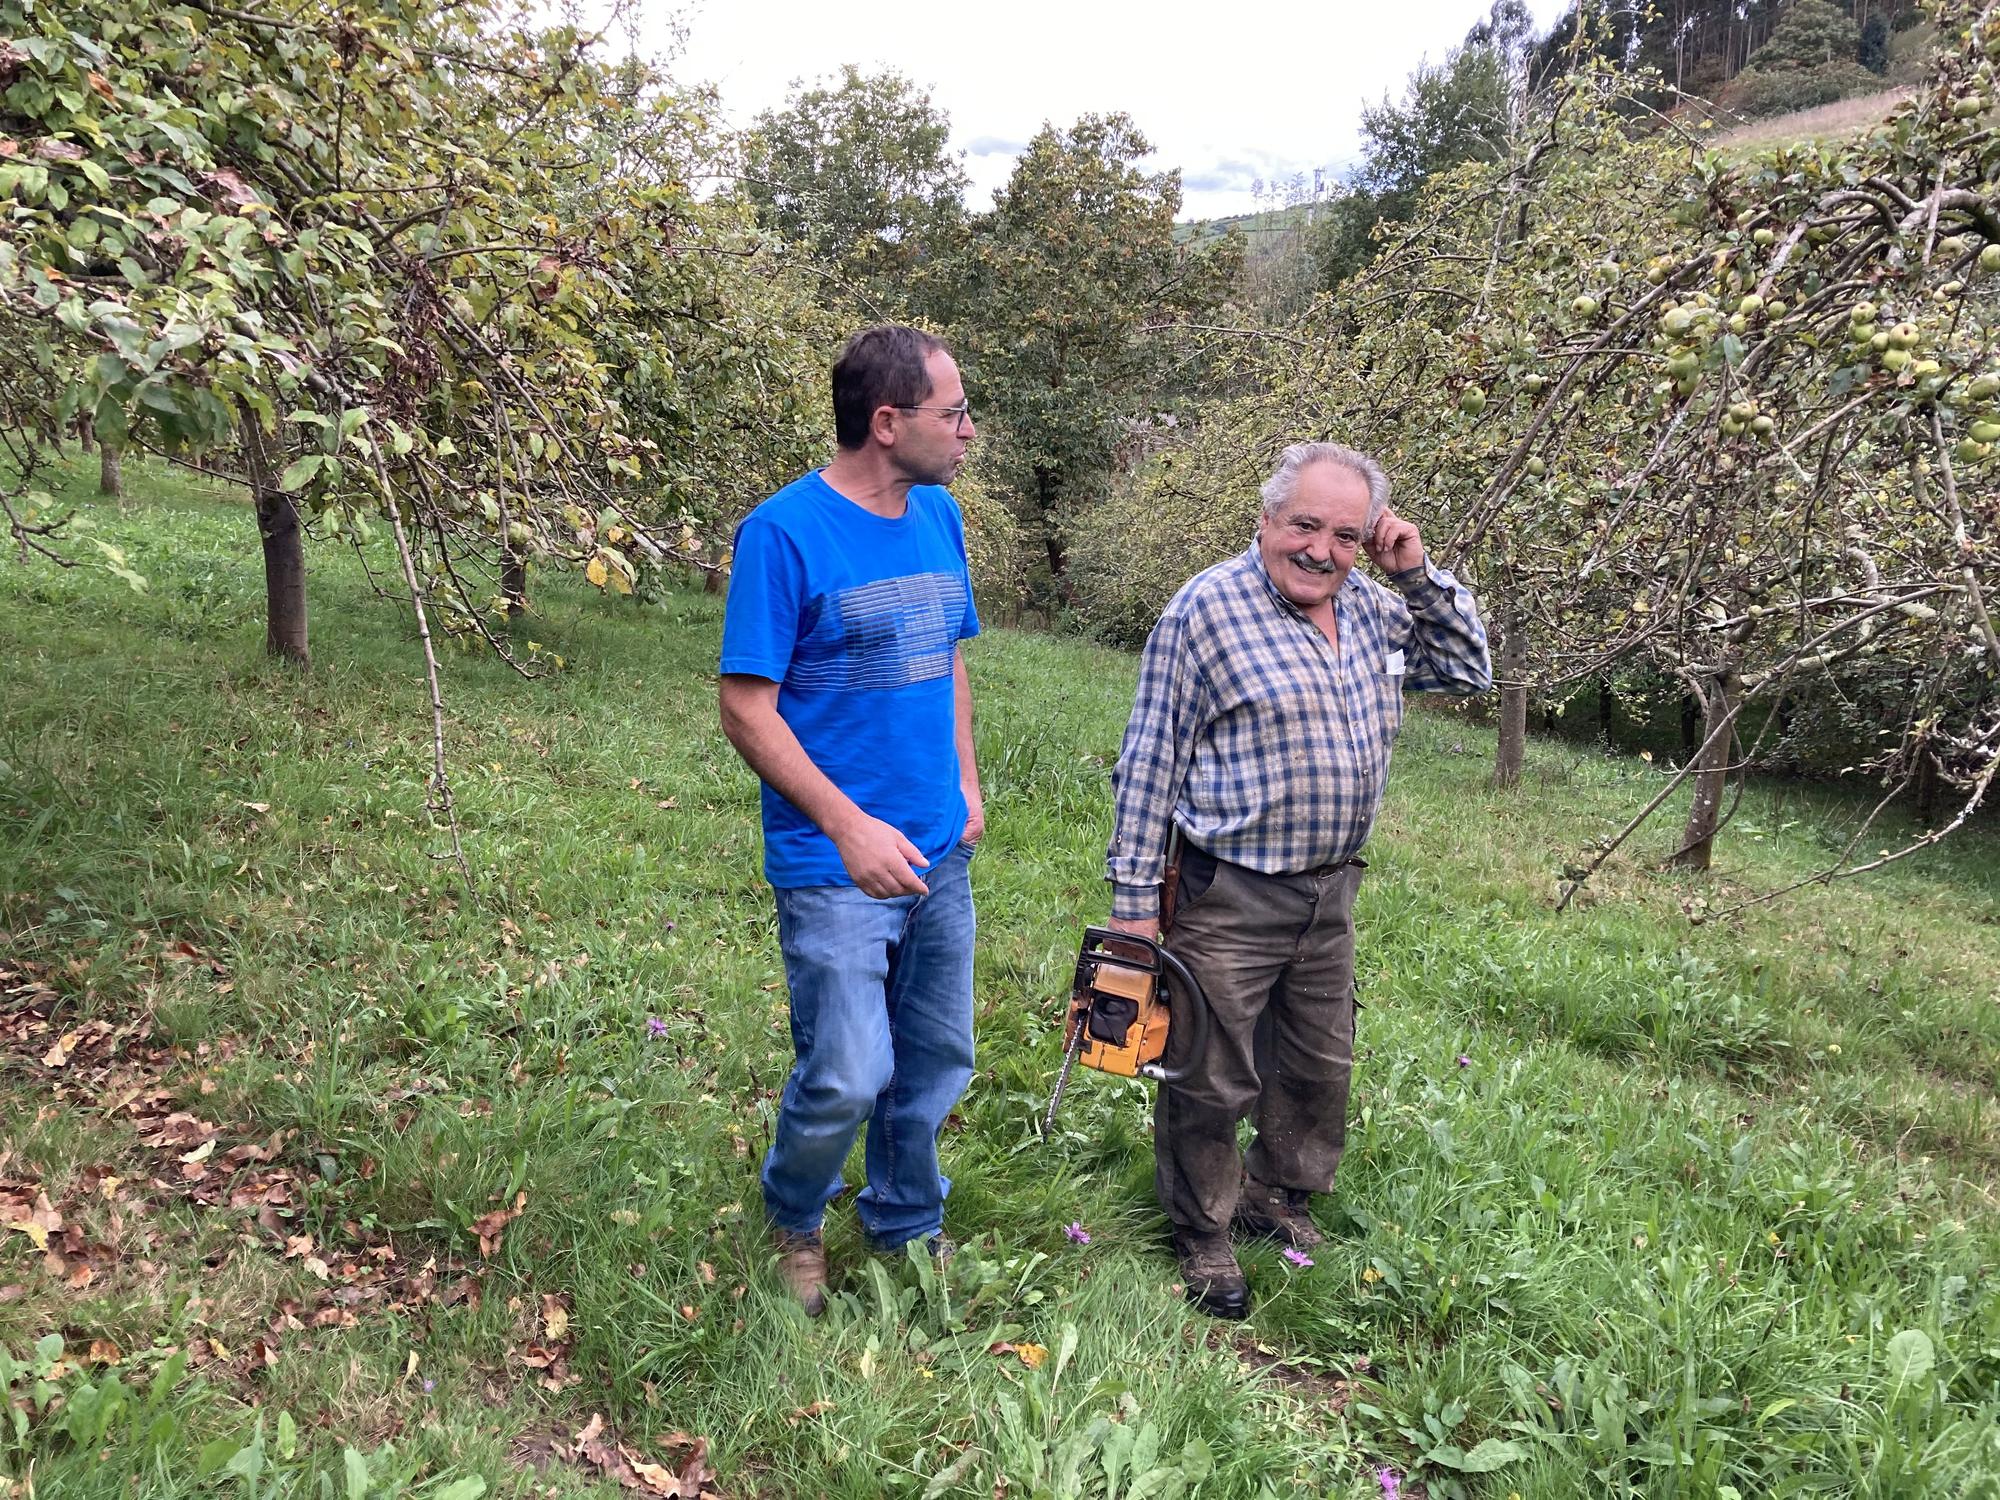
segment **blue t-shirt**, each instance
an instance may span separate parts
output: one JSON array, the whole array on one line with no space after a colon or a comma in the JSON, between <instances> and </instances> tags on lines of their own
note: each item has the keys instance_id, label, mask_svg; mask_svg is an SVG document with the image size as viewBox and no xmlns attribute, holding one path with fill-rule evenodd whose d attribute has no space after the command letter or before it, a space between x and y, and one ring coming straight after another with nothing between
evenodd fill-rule
<instances>
[{"instance_id":1,"label":"blue t-shirt","mask_svg":"<svg viewBox=\"0 0 2000 1500\"><path fill-rule=\"evenodd\" d=\"M898 828L934 865L951 850L967 819L956 749L954 665L957 644L981 629L972 599L961 513L946 488L913 486L903 516L883 519L840 494L815 470L774 494L745 518L736 535L723 632L720 672L758 676L779 683L778 710L816 766L864 811ZM803 813L766 784L762 796L766 877L778 888L853 884L832 842Z\"/></svg>"}]
</instances>

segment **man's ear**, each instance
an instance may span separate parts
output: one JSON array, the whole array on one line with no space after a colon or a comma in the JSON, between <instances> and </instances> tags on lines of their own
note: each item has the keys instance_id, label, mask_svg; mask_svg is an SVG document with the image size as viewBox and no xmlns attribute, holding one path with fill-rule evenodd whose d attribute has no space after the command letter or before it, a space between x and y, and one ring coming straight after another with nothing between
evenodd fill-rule
<instances>
[{"instance_id":1,"label":"man's ear","mask_svg":"<svg viewBox=\"0 0 2000 1500\"><path fill-rule=\"evenodd\" d=\"M896 409L890 405L877 406L871 416L870 432L877 442L888 447L893 447L896 433Z\"/></svg>"}]
</instances>

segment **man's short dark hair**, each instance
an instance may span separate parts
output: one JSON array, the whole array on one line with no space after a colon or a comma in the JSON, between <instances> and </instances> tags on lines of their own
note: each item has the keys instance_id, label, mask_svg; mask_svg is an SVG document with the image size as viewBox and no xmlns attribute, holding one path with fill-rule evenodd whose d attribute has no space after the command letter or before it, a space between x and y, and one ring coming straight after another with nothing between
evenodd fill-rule
<instances>
[{"instance_id":1,"label":"man's short dark hair","mask_svg":"<svg viewBox=\"0 0 2000 1500\"><path fill-rule=\"evenodd\" d=\"M943 340L915 328L899 325L878 325L860 331L848 339L832 367L832 395L837 442L844 449L860 449L866 441L874 411L883 406L914 406L926 402L933 388L924 365L931 354L948 351Z\"/></svg>"}]
</instances>

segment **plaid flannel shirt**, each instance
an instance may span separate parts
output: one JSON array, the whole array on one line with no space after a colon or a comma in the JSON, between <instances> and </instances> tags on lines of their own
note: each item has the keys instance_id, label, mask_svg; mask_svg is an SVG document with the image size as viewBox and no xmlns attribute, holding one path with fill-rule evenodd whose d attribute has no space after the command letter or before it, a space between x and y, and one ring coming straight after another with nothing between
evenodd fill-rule
<instances>
[{"instance_id":1,"label":"plaid flannel shirt","mask_svg":"<svg viewBox=\"0 0 2000 1500\"><path fill-rule=\"evenodd\" d=\"M1276 589L1254 543L1245 553L1196 575L1169 603L1144 649L1136 700L1114 775L1114 830L1107 861L1115 917L1141 919L1156 915L1170 821L1198 848L1263 873L1291 873L1350 858L1364 846L1376 815L1408 688L1471 695L1492 685L1487 637L1471 594L1448 573L1429 564L1392 576L1393 591L1352 570L1335 600L1339 649Z\"/></svg>"}]
</instances>

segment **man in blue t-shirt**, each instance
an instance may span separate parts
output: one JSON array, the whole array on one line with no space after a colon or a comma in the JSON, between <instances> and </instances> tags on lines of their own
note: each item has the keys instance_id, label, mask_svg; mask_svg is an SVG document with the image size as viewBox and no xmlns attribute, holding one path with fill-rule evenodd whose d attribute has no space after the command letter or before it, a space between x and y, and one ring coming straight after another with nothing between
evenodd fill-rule
<instances>
[{"instance_id":1,"label":"man in blue t-shirt","mask_svg":"<svg viewBox=\"0 0 2000 1500\"><path fill-rule=\"evenodd\" d=\"M884 1250L921 1238L943 1256L942 1207L950 1183L938 1170L936 1136L971 1076L974 917L966 871L985 823L971 735L971 703L960 641L978 634L960 512L945 487L960 471L975 431L957 367L941 340L908 327L874 326L850 338L831 370L838 452L829 464L783 488L747 516L736 536L721 655L720 706L725 734L761 780L766 875L774 887L796 1055L761 1178L783 1277L811 1316L823 1310L827 1270L820 1227L857 1129L867 1120L866 1175L856 1208L867 1239Z\"/></svg>"}]
</instances>

